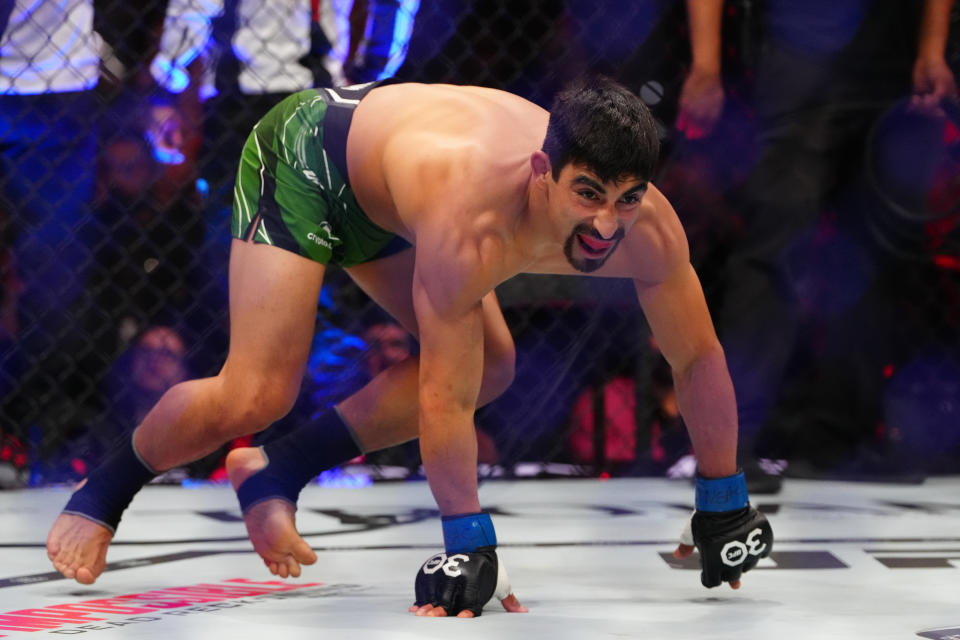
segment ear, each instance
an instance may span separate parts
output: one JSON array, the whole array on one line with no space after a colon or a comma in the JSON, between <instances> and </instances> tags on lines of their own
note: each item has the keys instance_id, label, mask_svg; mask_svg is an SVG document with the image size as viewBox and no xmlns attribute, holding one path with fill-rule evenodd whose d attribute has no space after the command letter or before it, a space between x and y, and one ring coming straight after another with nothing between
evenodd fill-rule
<instances>
[{"instance_id":1,"label":"ear","mask_svg":"<svg viewBox=\"0 0 960 640\"><path fill-rule=\"evenodd\" d=\"M541 150L537 150L532 153L530 160L532 169L535 176L539 178L551 173L552 169L549 156Z\"/></svg>"}]
</instances>

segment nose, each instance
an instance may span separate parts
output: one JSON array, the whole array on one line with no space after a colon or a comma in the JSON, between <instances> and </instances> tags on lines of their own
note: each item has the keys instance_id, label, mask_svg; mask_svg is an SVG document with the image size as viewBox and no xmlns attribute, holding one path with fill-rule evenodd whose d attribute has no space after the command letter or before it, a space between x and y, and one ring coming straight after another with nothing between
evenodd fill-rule
<instances>
[{"instance_id":1,"label":"nose","mask_svg":"<svg viewBox=\"0 0 960 640\"><path fill-rule=\"evenodd\" d=\"M618 226L618 221L614 212L610 211L604 211L597 214L594 219L593 225L602 238L609 239L616 233Z\"/></svg>"}]
</instances>

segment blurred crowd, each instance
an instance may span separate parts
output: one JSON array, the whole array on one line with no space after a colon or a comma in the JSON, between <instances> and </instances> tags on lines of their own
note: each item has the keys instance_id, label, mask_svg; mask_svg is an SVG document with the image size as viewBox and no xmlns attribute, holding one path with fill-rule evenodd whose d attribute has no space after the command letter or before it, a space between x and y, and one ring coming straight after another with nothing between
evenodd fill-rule
<instances>
[{"instance_id":1,"label":"blurred crowd","mask_svg":"<svg viewBox=\"0 0 960 640\"><path fill-rule=\"evenodd\" d=\"M78 480L174 383L217 371L225 356L230 207L238 154L252 126L274 103L295 90L384 79L485 85L509 90L545 106L563 83L583 73L605 73L635 90L652 109L660 129L662 156L656 181L679 212L734 380L740 413L740 458L753 481L763 483L784 471L806 476L910 478L960 469L960 116L955 75L960 67L959 11L951 0L904 2L797 0L648 0L624 3L441 0L421 6L418 0L156 0L139 4L109 0L13 0L0 10L0 488ZM627 283L529 276L504 284L498 292L518 349L517 380L507 394L477 412L481 462L507 469L523 461L558 462L596 474L688 475L694 466L668 372ZM349 394L385 367L416 352L417 344L341 273L332 268L318 305L316 340L299 400L290 415L254 438L265 442ZM414 443L366 457L367 465L397 466L418 474L419 456ZM171 476L222 479L223 450Z\"/></svg>"}]
</instances>

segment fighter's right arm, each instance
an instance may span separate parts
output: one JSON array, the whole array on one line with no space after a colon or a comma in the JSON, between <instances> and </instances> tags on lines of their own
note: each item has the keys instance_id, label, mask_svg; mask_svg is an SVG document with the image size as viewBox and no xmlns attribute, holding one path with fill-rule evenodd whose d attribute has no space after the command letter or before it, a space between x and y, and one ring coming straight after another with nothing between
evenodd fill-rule
<instances>
[{"instance_id":1,"label":"fighter's right arm","mask_svg":"<svg viewBox=\"0 0 960 640\"><path fill-rule=\"evenodd\" d=\"M442 166L430 159L420 163L404 185L407 192L411 186L419 187L418 192L400 200L399 205L415 205L419 210L399 212L414 227L416 255L413 283L413 303L420 333L419 426L421 453L430 485L442 515L479 512L476 475L477 445L473 418L481 386L483 367L483 327L482 298L496 284L485 265L484 242L476 237L472 221L477 218L469 181L460 181L465 169L452 157Z\"/></svg>"},{"instance_id":2,"label":"fighter's right arm","mask_svg":"<svg viewBox=\"0 0 960 640\"><path fill-rule=\"evenodd\" d=\"M496 536L489 514L480 512L477 484L477 444L473 418L480 392L483 369L483 297L495 287L502 257L501 244L496 235L485 234L479 221L488 218L483 202L490 195L477 186L486 183L471 175L471 167L476 167L475 153L444 140L422 136L395 138L382 159L387 185L397 213L415 239L416 251L412 296L420 337L419 378L419 424L420 448L429 484L443 517L444 552L431 557L419 570L415 584L416 602L410 609L418 615L456 615L463 618L477 615L493 594L508 612L527 611L512 593L507 575L496 553ZM458 569L454 574L436 570L445 561Z\"/></svg>"},{"instance_id":3,"label":"fighter's right arm","mask_svg":"<svg viewBox=\"0 0 960 640\"><path fill-rule=\"evenodd\" d=\"M431 490L443 516L444 553L430 558L416 575L416 602L410 609L420 615L456 615L461 618L479 615L485 603L494 595L508 612L526 612L513 593L505 570L496 552L497 539L489 514L481 513L477 489L477 445L473 419L482 380L484 335L481 296L492 287L481 256L483 244L475 245L472 236L438 219L431 224L422 224L417 235L417 252L413 288L414 307L420 331L419 424L421 454ZM456 574L437 572L438 564L448 561L457 564ZM443 219L458 219L455 211Z\"/></svg>"},{"instance_id":4,"label":"fighter's right arm","mask_svg":"<svg viewBox=\"0 0 960 640\"><path fill-rule=\"evenodd\" d=\"M444 251L418 246L413 287L413 301L420 332L419 411L420 448L429 484L442 514L447 516L481 511L477 491L477 445L473 419L481 384L483 363L483 320L480 298L471 303L458 300L455 290L461 286L459 273L462 266L443 259Z\"/></svg>"},{"instance_id":5,"label":"fighter's right arm","mask_svg":"<svg viewBox=\"0 0 960 640\"><path fill-rule=\"evenodd\" d=\"M416 257L412 287L413 303L420 337L419 396L419 429L421 453L429 482L442 515L479 512L476 475L477 445L473 420L482 378L483 356L483 328L481 300L485 291L475 291L479 272L478 254L472 250L467 222L470 218L467 199L470 182L462 179L464 163L443 139L415 132L402 132L392 136L381 161L387 187L399 217L414 238Z\"/></svg>"}]
</instances>

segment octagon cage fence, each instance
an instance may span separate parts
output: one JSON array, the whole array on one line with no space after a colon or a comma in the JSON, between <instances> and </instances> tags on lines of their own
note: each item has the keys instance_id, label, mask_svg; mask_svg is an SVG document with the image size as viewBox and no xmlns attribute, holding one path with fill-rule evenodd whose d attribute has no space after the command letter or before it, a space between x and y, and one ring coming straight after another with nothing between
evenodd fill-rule
<instances>
[{"instance_id":1,"label":"octagon cage fence","mask_svg":"<svg viewBox=\"0 0 960 640\"><path fill-rule=\"evenodd\" d=\"M482 85L510 91L545 107L564 84L585 74L606 74L641 95L657 119L662 151L655 181L675 206L689 236L691 257L716 320L733 274L730 257L748 229L745 191L762 158L756 86L764 54L765 4L743 0L724 2L721 58L726 98L722 114L709 136L687 136L676 129L682 89L692 65L687 5L677 0L630 2L463 0L147 0L133 3L114 0L15 1L1 23L0 180L0 487L36 486L76 481L142 419L163 392L181 379L217 374L227 352L227 274L231 201L239 152L252 126L276 101L299 88L353 84L393 76L402 81ZM749 454L797 476L906 477L955 472L960 460L960 117L951 102L935 117L912 116L892 100L859 140L831 197L822 200L814 225L797 233L782 288L798 309L797 335L782 379L770 387L768 414ZM672 375L645 323L630 281L523 275L496 290L517 347L517 378L506 394L476 412L481 474L495 476L689 474L690 446L674 394ZM329 268L318 304L316 336L299 399L290 415L251 438L226 444L220 451L160 479L169 482L223 480L223 458L230 447L274 438L352 392L383 367L416 352L417 345L337 267ZM352 466L363 472L329 472L329 482L418 477L422 472L416 443L365 456ZM955 8L946 60L957 69ZM749 316L763 311L746 305L737 312ZM45 63L67 71L43 75Z\"/></svg>"}]
</instances>

